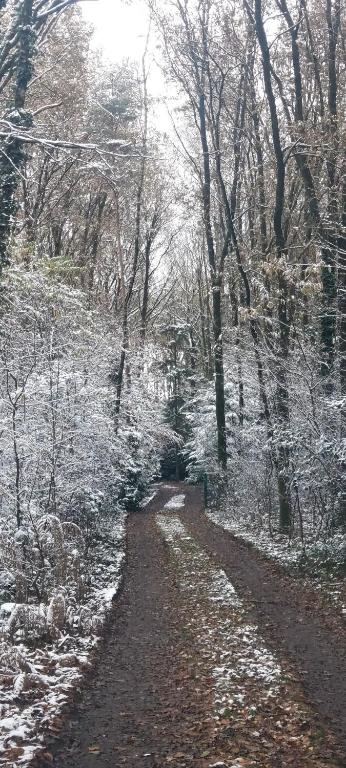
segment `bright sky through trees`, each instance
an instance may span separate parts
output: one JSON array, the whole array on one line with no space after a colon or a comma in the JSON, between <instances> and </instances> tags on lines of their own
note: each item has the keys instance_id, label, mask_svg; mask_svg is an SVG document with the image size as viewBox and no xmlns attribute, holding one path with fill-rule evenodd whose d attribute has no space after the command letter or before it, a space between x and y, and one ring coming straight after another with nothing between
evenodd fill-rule
<instances>
[{"instance_id":1,"label":"bright sky through trees","mask_svg":"<svg viewBox=\"0 0 346 768\"><path fill-rule=\"evenodd\" d=\"M94 45L103 52L105 59L110 62L119 62L124 59L128 59L140 62L145 48L150 22L149 12L146 3L141 0L134 0L128 5L121 0L95 0L95 3L89 0L81 4L85 19L94 26ZM149 72L149 92L156 102L151 104L153 121L161 131L170 134L172 130L171 120L164 103L167 98L167 87L160 69L156 61L158 53L155 29L151 26L150 38L147 61L147 65ZM172 100L175 101L175 93Z\"/></svg>"},{"instance_id":2,"label":"bright sky through trees","mask_svg":"<svg viewBox=\"0 0 346 768\"><path fill-rule=\"evenodd\" d=\"M99 0L95 2L83 2L82 7L85 18L95 26L95 44L104 50L106 57L113 61L117 61L126 58L139 60L142 55L145 43L145 39L149 21L146 5L142 2L136 0L130 5L126 5L120 0Z\"/></svg>"}]
</instances>

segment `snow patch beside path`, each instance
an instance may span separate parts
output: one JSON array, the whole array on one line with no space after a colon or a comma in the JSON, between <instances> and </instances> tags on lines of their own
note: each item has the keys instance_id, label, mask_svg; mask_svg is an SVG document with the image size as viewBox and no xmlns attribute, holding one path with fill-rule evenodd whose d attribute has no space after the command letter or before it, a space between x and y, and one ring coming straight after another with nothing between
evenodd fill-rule
<instances>
[{"instance_id":1,"label":"snow patch beside path","mask_svg":"<svg viewBox=\"0 0 346 768\"><path fill-rule=\"evenodd\" d=\"M141 503L140 504L140 508L146 508L156 496L157 495L157 491L154 491L151 495L144 497Z\"/></svg>"},{"instance_id":2,"label":"snow patch beside path","mask_svg":"<svg viewBox=\"0 0 346 768\"><path fill-rule=\"evenodd\" d=\"M164 506L164 509L174 509L172 510L182 509L185 505L185 494L176 494L178 495L174 495Z\"/></svg>"},{"instance_id":3,"label":"snow patch beside path","mask_svg":"<svg viewBox=\"0 0 346 768\"><path fill-rule=\"evenodd\" d=\"M304 559L302 543L297 536L291 539L277 531L271 536L267 529L255 527L250 518L245 516L240 521L231 509L222 509L206 512L207 516L212 522L253 547L289 570L298 566ZM331 562L335 562L340 568L344 562L346 547L346 536L338 532L333 535L319 541L315 541L315 533L306 529L305 555L311 563L310 572L306 574L306 578L315 589L324 592L334 606L345 616L346 612L346 601L345 582L343 578L332 576L329 570L323 571L321 564L324 557Z\"/></svg>"},{"instance_id":4,"label":"snow patch beside path","mask_svg":"<svg viewBox=\"0 0 346 768\"><path fill-rule=\"evenodd\" d=\"M255 528L245 522L238 521L235 517L228 515L222 510L206 512L207 517L215 524L230 532L236 537L241 539L254 546L271 558L277 560L282 564L288 566L296 564L301 556L301 545L298 541L295 547L285 535L276 534L275 539L270 537L269 532L262 529Z\"/></svg>"},{"instance_id":5,"label":"snow patch beside path","mask_svg":"<svg viewBox=\"0 0 346 768\"><path fill-rule=\"evenodd\" d=\"M64 628L54 640L48 640L39 647L27 642L20 627L11 641L5 630L11 605L2 604L4 618L0 641L0 765L9 768L28 765L44 748L46 735L50 736L58 734L63 725L61 714L80 686L86 672L91 666L94 651L99 642L102 631L121 583L123 562L125 555L125 526L126 516L124 512L104 532L104 542L100 541L93 554L93 565L90 575L91 584L82 603L71 604Z\"/></svg>"}]
</instances>

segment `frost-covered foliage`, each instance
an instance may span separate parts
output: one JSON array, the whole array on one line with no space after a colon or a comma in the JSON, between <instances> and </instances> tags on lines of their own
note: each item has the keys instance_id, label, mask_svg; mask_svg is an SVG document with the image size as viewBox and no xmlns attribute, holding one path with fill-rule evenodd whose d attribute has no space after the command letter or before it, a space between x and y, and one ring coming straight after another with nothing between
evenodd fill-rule
<instances>
[{"instance_id":1,"label":"frost-covered foliage","mask_svg":"<svg viewBox=\"0 0 346 768\"><path fill-rule=\"evenodd\" d=\"M39 263L33 271L18 266L7 272L0 332L0 458L1 470L0 509L0 627L1 659L0 712L3 724L0 740L5 759L25 762L42 746L42 729L50 727L82 677L83 671L90 663L89 656L101 632L120 581L124 549L125 508L138 502L143 491L158 470L161 445L173 435L163 423L163 408L154 377L158 352L148 344L144 363L137 351L130 348L120 416L115 411L114 362L119 354L121 334L114 319L96 307L90 310L87 296L46 271Z\"/></svg>"},{"instance_id":2,"label":"frost-covered foliage","mask_svg":"<svg viewBox=\"0 0 346 768\"><path fill-rule=\"evenodd\" d=\"M184 222L185 240L177 280L181 294L176 318L190 330L185 350L190 349L195 389L188 412L192 434L187 446L190 477L195 481L207 472L213 485L227 487L229 502L241 519L251 517L253 527L307 538L330 535L335 527L346 530L345 441L346 364L345 341L345 240L342 190L345 174L339 150L344 124L345 83L338 73L343 28L339 5L330 5L328 19L319 15L319 5L314 3L299 30L299 54L285 7L275 17L275 44L264 6L256 2L255 47L250 68L242 44L248 21L247 10L235 14L231 31L222 2L200 3L161 2L154 4L165 54L165 64L184 105L175 128L182 141L188 185L184 202L189 213ZM325 127L324 91L329 89L331 71L339 105L329 117L333 129L326 144L323 139ZM310 29L318 29L318 46L312 57ZM319 60L318 81L310 62ZM289 72L297 74L293 88ZM324 44L333 37L333 50Z\"/></svg>"},{"instance_id":3,"label":"frost-covered foliage","mask_svg":"<svg viewBox=\"0 0 346 768\"><path fill-rule=\"evenodd\" d=\"M215 397L213 384L210 381L200 388L191 402L187 411L187 416L191 429L191 437L186 443L185 448L189 473L191 479L198 482L206 472L213 473L217 473L217 439L215 417Z\"/></svg>"},{"instance_id":4,"label":"frost-covered foliage","mask_svg":"<svg viewBox=\"0 0 346 768\"><path fill-rule=\"evenodd\" d=\"M114 389L110 374L119 346L119 333L112 323L107 324L100 313L89 310L83 294L37 270L30 272L16 267L7 276L6 311L1 327L0 416L1 508L2 547L0 551L1 573L1 598L7 601L48 603L55 589L74 583L77 595L83 596L86 558L97 527L101 510L116 510L118 503L145 486L157 471L159 448L169 431L162 427L161 404L154 392L150 361L155 355L147 352L148 363L139 373L135 354L130 359L133 373L125 391L121 418L114 419Z\"/></svg>"},{"instance_id":5,"label":"frost-covered foliage","mask_svg":"<svg viewBox=\"0 0 346 768\"><path fill-rule=\"evenodd\" d=\"M94 544L85 558L84 566L89 572L83 599L77 592L73 578L62 587L53 590L48 604L2 604L0 612L0 711L1 717L0 740L0 765L27 765L33 757L44 750L46 734L55 735L60 730L62 722L60 715L81 684L83 676L91 666L93 653L121 580L121 568L124 556L125 513L119 513L115 520L113 515L103 516L94 532ZM55 522L50 521L52 530Z\"/></svg>"},{"instance_id":6,"label":"frost-covered foliage","mask_svg":"<svg viewBox=\"0 0 346 768\"><path fill-rule=\"evenodd\" d=\"M288 560L299 560L302 549L310 552L315 563L334 562L339 570L345 566L344 548L335 547L334 529L338 521L344 444L340 430L340 402L335 398L327 397L319 383L318 361L313 360L313 349L306 347L303 353L301 343L292 352L290 367L290 404L291 416L290 429L283 432L275 425L269 435L261 404L257 382L253 374L253 359L248 349L242 348L242 369L243 419L239 418L239 371L232 349L226 348L225 388L228 459L227 476L222 478L218 469L214 385L212 381L200 383L186 409L192 436L186 445L190 480L196 482L207 473L209 480L209 503L220 505L220 486L226 497L224 517L232 520L232 530L241 531L252 540L262 536L267 541L275 537ZM275 452L284 437L290 448L289 476L293 515L290 537L280 536ZM273 403L275 382L271 377L270 360L266 360L266 384L271 408ZM296 538L299 547L293 553L292 542Z\"/></svg>"}]
</instances>

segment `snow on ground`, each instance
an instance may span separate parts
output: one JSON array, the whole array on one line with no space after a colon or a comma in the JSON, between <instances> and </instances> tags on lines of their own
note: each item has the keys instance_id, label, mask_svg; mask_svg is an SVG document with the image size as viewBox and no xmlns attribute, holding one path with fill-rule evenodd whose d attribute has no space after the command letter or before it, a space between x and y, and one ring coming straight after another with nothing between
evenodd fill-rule
<instances>
[{"instance_id":1,"label":"snow on ground","mask_svg":"<svg viewBox=\"0 0 346 768\"><path fill-rule=\"evenodd\" d=\"M268 557L278 562L286 568L291 569L300 567L306 571L308 579L316 589L322 590L333 604L340 610L342 614L346 616L346 599L345 580L338 578L332 570L323 568L323 562L334 562L337 567L341 567L345 560L346 552L346 538L345 534L336 533L332 536L327 537L316 540L316 535L311 531L306 530L304 548L299 537L291 538L274 530L271 536L268 529L256 526L250 517L242 516L242 520L229 509L221 508L217 510L213 510L206 513L210 520L224 529L253 546ZM305 565L309 564L309 570Z\"/></svg>"},{"instance_id":2,"label":"snow on ground","mask_svg":"<svg viewBox=\"0 0 346 768\"><path fill-rule=\"evenodd\" d=\"M152 494L145 497L143 499L141 502L140 507L142 508L146 508L156 496L157 495L157 491L154 491Z\"/></svg>"},{"instance_id":3,"label":"snow on ground","mask_svg":"<svg viewBox=\"0 0 346 768\"><path fill-rule=\"evenodd\" d=\"M181 509L184 507L185 503L185 494L179 494L172 496L172 498L164 505L164 509L172 510L176 510Z\"/></svg>"},{"instance_id":4,"label":"snow on ground","mask_svg":"<svg viewBox=\"0 0 346 768\"><path fill-rule=\"evenodd\" d=\"M113 523L108 524L92 554L89 574L90 582L83 603L68 606L69 612L64 627L53 640L47 634L38 641L34 634L34 625L31 633L19 627L11 641L6 630L14 605L1 606L3 619L0 629L0 764L9 768L26 765L43 749L46 735L57 735L63 724L61 715L67 703L73 698L81 683L83 677L92 664L93 654L99 642L101 632L112 605L112 601L119 588L125 548L125 514L121 513Z\"/></svg>"},{"instance_id":5,"label":"snow on ground","mask_svg":"<svg viewBox=\"0 0 346 768\"><path fill-rule=\"evenodd\" d=\"M269 556L288 566L295 564L300 560L302 553L302 549L300 541L296 541L292 542L287 536L276 533L275 537L271 537L268 531L263 528L259 529L253 525L248 521L239 521L224 510L220 509L207 512L207 516L215 523L220 526L229 531L234 535L255 546Z\"/></svg>"},{"instance_id":6,"label":"snow on ground","mask_svg":"<svg viewBox=\"0 0 346 768\"><path fill-rule=\"evenodd\" d=\"M215 707L221 713L224 708L230 708L237 699L244 697L243 678L254 678L263 684L263 697L275 695L281 672L280 667L273 655L267 650L255 626L246 621L244 607L233 586L222 569L215 567L206 553L189 535L179 517L159 514L157 518L158 525L166 541L172 548L177 565L181 588L197 603L200 615L199 638L202 648L206 650L206 655L213 660L213 676L215 684ZM215 621L208 620L211 607ZM210 604L206 612L202 609L205 601Z\"/></svg>"},{"instance_id":7,"label":"snow on ground","mask_svg":"<svg viewBox=\"0 0 346 768\"><path fill-rule=\"evenodd\" d=\"M158 527L170 548L174 570L183 601L184 633L193 642L196 686L203 685L206 699L211 698L214 732L211 753L225 758L221 764L210 761L210 766L222 765L226 768L236 768L243 766L258 768L281 765L297 765L301 768L326 767L332 764L315 759L318 749L318 734L314 730L312 714L303 702L300 689L296 689L285 666L280 665L276 657L266 646L256 626L249 621L247 608L236 592L227 576L189 534L178 514L159 513L156 517Z\"/></svg>"}]
</instances>

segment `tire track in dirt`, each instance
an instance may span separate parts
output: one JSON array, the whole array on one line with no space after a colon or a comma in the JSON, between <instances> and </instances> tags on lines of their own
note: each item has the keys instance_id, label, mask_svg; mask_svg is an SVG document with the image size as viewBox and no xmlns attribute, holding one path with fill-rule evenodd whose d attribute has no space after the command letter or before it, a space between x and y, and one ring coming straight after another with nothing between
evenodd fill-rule
<instances>
[{"instance_id":1,"label":"tire track in dirt","mask_svg":"<svg viewBox=\"0 0 346 768\"><path fill-rule=\"evenodd\" d=\"M172 496L173 490L161 488L157 496L145 512L132 515L128 523L128 548L123 590L116 602L113 620L96 668L84 692L81 703L72 714L62 740L52 748L55 768L121 768L124 764L129 768L160 768L164 765L184 766L186 762L178 757L170 759L170 755L190 753L194 767L205 768L206 761L198 759L212 726L207 683L203 684L200 674L197 686L194 654L181 630L181 612L179 604L179 594L169 562L168 551L156 527L154 513L162 508L166 500Z\"/></svg>"},{"instance_id":2,"label":"tire track in dirt","mask_svg":"<svg viewBox=\"0 0 346 768\"><path fill-rule=\"evenodd\" d=\"M273 650L279 656L288 658L293 664L296 677L301 683L316 712L320 714L327 727L332 729L346 761L346 633L341 621L335 620L335 631L329 630L315 606L311 604L311 593L299 588L298 582L282 572L276 565L257 557L253 549L215 524L204 514L202 495L199 488L186 488L187 502L182 518L195 538L224 570L240 595L250 602L254 619Z\"/></svg>"}]
</instances>

